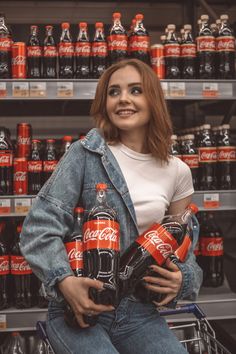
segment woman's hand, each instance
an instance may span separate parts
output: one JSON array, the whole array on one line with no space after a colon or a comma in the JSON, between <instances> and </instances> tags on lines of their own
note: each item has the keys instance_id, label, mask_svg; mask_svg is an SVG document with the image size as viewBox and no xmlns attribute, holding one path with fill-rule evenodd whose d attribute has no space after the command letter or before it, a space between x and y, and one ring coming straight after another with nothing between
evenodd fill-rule
<instances>
[{"instance_id":1,"label":"woman's hand","mask_svg":"<svg viewBox=\"0 0 236 354\"><path fill-rule=\"evenodd\" d=\"M155 265L150 266L151 270L157 273L157 276L146 276L142 279L146 282L145 287L150 290L158 293L167 294L162 301L158 303L154 301L155 305L159 306L163 306L167 304L176 297L181 287L182 283L182 274L178 267L174 263L170 261L165 265L168 269ZM160 275L158 278L158 274Z\"/></svg>"},{"instance_id":2,"label":"woman's hand","mask_svg":"<svg viewBox=\"0 0 236 354\"><path fill-rule=\"evenodd\" d=\"M59 290L60 290L64 297L71 307L81 328L85 328L90 326L84 322L84 318L83 320L83 315L97 315L102 312L114 310L114 307L110 305L106 305L96 304L89 298L89 288L94 288L101 291L103 290L103 283L100 281L84 277L68 276L58 283Z\"/></svg>"}]
</instances>

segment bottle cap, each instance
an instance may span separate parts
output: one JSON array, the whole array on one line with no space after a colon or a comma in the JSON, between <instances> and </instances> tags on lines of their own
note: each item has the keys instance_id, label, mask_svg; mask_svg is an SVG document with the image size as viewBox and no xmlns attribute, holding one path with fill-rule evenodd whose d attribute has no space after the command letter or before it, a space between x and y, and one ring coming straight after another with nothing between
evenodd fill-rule
<instances>
[{"instance_id":1,"label":"bottle cap","mask_svg":"<svg viewBox=\"0 0 236 354\"><path fill-rule=\"evenodd\" d=\"M22 230L22 224L21 224L17 226L17 233L20 233Z\"/></svg>"},{"instance_id":2,"label":"bottle cap","mask_svg":"<svg viewBox=\"0 0 236 354\"><path fill-rule=\"evenodd\" d=\"M55 139L53 139L49 138L51 139L46 139L46 142L49 143L54 143L55 141Z\"/></svg>"},{"instance_id":3,"label":"bottle cap","mask_svg":"<svg viewBox=\"0 0 236 354\"><path fill-rule=\"evenodd\" d=\"M144 17L143 14L137 14L135 17L136 20L143 20Z\"/></svg>"},{"instance_id":4,"label":"bottle cap","mask_svg":"<svg viewBox=\"0 0 236 354\"><path fill-rule=\"evenodd\" d=\"M176 28L175 24L169 24L167 27L168 30L175 30Z\"/></svg>"},{"instance_id":5,"label":"bottle cap","mask_svg":"<svg viewBox=\"0 0 236 354\"><path fill-rule=\"evenodd\" d=\"M177 135L176 134L172 134L171 136L171 140L177 140Z\"/></svg>"},{"instance_id":6,"label":"bottle cap","mask_svg":"<svg viewBox=\"0 0 236 354\"><path fill-rule=\"evenodd\" d=\"M230 17L226 14L222 14L220 17L220 20L228 20L229 18Z\"/></svg>"},{"instance_id":7,"label":"bottle cap","mask_svg":"<svg viewBox=\"0 0 236 354\"><path fill-rule=\"evenodd\" d=\"M184 26L184 30L192 30L192 28L191 24L185 24Z\"/></svg>"},{"instance_id":8,"label":"bottle cap","mask_svg":"<svg viewBox=\"0 0 236 354\"><path fill-rule=\"evenodd\" d=\"M47 25L45 26L46 30L50 30L54 27L51 25Z\"/></svg>"},{"instance_id":9,"label":"bottle cap","mask_svg":"<svg viewBox=\"0 0 236 354\"><path fill-rule=\"evenodd\" d=\"M65 136L63 137L63 141L69 142L67 141L71 142L72 140L72 136Z\"/></svg>"},{"instance_id":10,"label":"bottle cap","mask_svg":"<svg viewBox=\"0 0 236 354\"><path fill-rule=\"evenodd\" d=\"M106 190L107 188L107 184L103 183L99 183L96 185L96 189L97 191L100 190Z\"/></svg>"},{"instance_id":11,"label":"bottle cap","mask_svg":"<svg viewBox=\"0 0 236 354\"><path fill-rule=\"evenodd\" d=\"M196 204L192 203L190 203L188 207L189 208L190 208L193 213L196 214L198 211L199 210Z\"/></svg>"},{"instance_id":12,"label":"bottle cap","mask_svg":"<svg viewBox=\"0 0 236 354\"><path fill-rule=\"evenodd\" d=\"M32 143L41 143L41 140L37 139L32 139Z\"/></svg>"},{"instance_id":13,"label":"bottle cap","mask_svg":"<svg viewBox=\"0 0 236 354\"><path fill-rule=\"evenodd\" d=\"M102 22L96 22L95 24L95 28L103 28L103 26L104 26Z\"/></svg>"},{"instance_id":14,"label":"bottle cap","mask_svg":"<svg viewBox=\"0 0 236 354\"><path fill-rule=\"evenodd\" d=\"M188 134L184 137L188 140L194 140L195 136L194 138L194 134Z\"/></svg>"},{"instance_id":15,"label":"bottle cap","mask_svg":"<svg viewBox=\"0 0 236 354\"><path fill-rule=\"evenodd\" d=\"M80 28L87 28L87 22L80 22L79 25Z\"/></svg>"},{"instance_id":16,"label":"bottle cap","mask_svg":"<svg viewBox=\"0 0 236 354\"><path fill-rule=\"evenodd\" d=\"M113 18L119 18L120 20L121 16L121 13L117 12L113 13Z\"/></svg>"},{"instance_id":17,"label":"bottle cap","mask_svg":"<svg viewBox=\"0 0 236 354\"><path fill-rule=\"evenodd\" d=\"M76 214L83 213L84 212L84 208L82 207L77 207L74 209L75 213Z\"/></svg>"},{"instance_id":18,"label":"bottle cap","mask_svg":"<svg viewBox=\"0 0 236 354\"><path fill-rule=\"evenodd\" d=\"M200 19L204 21L204 20L208 21L209 20L209 16L206 14L204 14L200 16Z\"/></svg>"},{"instance_id":19,"label":"bottle cap","mask_svg":"<svg viewBox=\"0 0 236 354\"><path fill-rule=\"evenodd\" d=\"M220 127L223 129L230 129L230 125L228 124L224 124Z\"/></svg>"},{"instance_id":20,"label":"bottle cap","mask_svg":"<svg viewBox=\"0 0 236 354\"><path fill-rule=\"evenodd\" d=\"M36 25L31 25L30 27L31 29L35 29L38 30L38 26Z\"/></svg>"},{"instance_id":21,"label":"bottle cap","mask_svg":"<svg viewBox=\"0 0 236 354\"><path fill-rule=\"evenodd\" d=\"M70 28L70 24L67 22L63 22L61 25L62 29L69 29Z\"/></svg>"}]
</instances>

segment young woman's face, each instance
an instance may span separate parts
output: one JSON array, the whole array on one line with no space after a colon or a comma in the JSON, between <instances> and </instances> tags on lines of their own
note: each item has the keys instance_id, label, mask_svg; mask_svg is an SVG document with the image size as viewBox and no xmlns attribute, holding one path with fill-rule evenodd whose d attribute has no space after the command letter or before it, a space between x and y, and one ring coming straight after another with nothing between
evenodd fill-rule
<instances>
[{"instance_id":1,"label":"young woman's face","mask_svg":"<svg viewBox=\"0 0 236 354\"><path fill-rule=\"evenodd\" d=\"M140 73L132 66L129 65L118 70L112 74L108 85L106 107L107 113L111 121L120 131L133 132L137 131L145 133L145 129L148 125L151 115L150 108L143 92Z\"/></svg>"}]
</instances>

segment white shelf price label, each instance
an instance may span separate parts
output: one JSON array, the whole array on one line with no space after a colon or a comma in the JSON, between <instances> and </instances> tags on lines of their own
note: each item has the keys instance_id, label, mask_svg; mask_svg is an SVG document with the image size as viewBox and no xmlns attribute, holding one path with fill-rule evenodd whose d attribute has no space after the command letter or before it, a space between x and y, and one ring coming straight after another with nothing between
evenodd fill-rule
<instances>
[{"instance_id":1,"label":"white shelf price label","mask_svg":"<svg viewBox=\"0 0 236 354\"><path fill-rule=\"evenodd\" d=\"M218 208L220 206L219 197L219 193L204 193L203 200L203 204L204 208L208 208L206 209L213 208L211 209Z\"/></svg>"},{"instance_id":2,"label":"white shelf price label","mask_svg":"<svg viewBox=\"0 0 236 354\"><path fill-rule=\"evenodd\" d=\"M0 199L0 214L7 214L11 212L11 200L9 199Z\"/></svg>"},{"instance_id":3,"label":"white shelf price label","mask_svg":"<svg viewBox=\"0 0 236 354\"><path fill-rule=\"evenodd\" d=\"M73 82L57 82L57 97L73 97Z\"/></svg>"},{"instance_id":4,"label":"white shelf price label","mask_svg":"<svg viewBox=\"0 0 236 354\"><path fill-rule=\"evenodd\" d=\"M6 329L7 327L7 323L6 314L0 314L0 330Z\"/></svg>"},{"instance_id":5,"label":"white shelf price label","mask_svg":"<svg viewBox=\"0 0 236 354\"><path fill-rule=\"evenodd\" d=\"M172 97L184 97L186 94L186 87L184 82L170 82L169 85L169 95Z\"/></svg>"},{"instance_id":6,"label":"white shelf price label","mask_svg":"<svg viewBox=\"0 0 236 354\"><path fill-rule=\"evenodd\" d=\"M31 82L30 85L30 97L46 97L46 82Z\"/></svg>"},{"instance_id":7,"label":"white shelf price label","mask_svg":"<svg viewBox=\"0 0 236 354\"><path fill-rule=\"evenodd\" d=\"M29 95L29 83L27 82L13 82L12 85L12 96L15 97L28 97Z\"/></svg>"},{"instance_id":8,"label":"white shelf price label","mask_svg":"<svg viewBox=\"0 0 236 354\"><path fill-rule=\"evenodd\" d=\"M163 93L165 97L168 96L168 83L166 82L161 82L161 86L163 91Z\"/></svg>"},{"instance_id":9,"label":"white shelf price label","mask_svg":"<svg viewBox=\"0 0 236 354\"><path fill-rule=\"evenodd\" d=\"M220 94L219 93L218 83L210 82L205 82L203 83L202 92L202 96L205 97L209 98L212 97L216 97Z\"/></svg>"},{"instance_id":10,"label":"white shelf price label","mask_svg":"<svg viewBox=\"0 0 236 354\"><path fill-rule=\"evenodd\" d=\"M15 199L15 213L26 213L30 210L31 204L31 199L29 198L17 198L19 199Z\"/></svg>"},{"instance_id":11,"label":"white shelf price label","mask_svg":"<svg viewBox=\"0 0 236 354\"><path fill-rule=\"evenodd\" d=\"M7 95L6 82L0 82L0 99L2 97L6 97Z\"/></svg>"}]
</instances>

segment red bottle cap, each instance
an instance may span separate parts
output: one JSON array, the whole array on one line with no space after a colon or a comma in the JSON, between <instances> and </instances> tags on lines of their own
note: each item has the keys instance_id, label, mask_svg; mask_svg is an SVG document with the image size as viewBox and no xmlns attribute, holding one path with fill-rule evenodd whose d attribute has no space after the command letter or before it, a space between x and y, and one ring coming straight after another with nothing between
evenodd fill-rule
<instances>
[{"instance_id":1,"label":"red bottle cap","mask_svg":"<svg viewBox=\"0 0 236 354\"><path fill-rule=\"evenodd\" d=\"M143 20L144 17L143 14L138 14L135 16L136 20Z\"/></svg>"},{"instance_id":2,"label":"red bottle cap","mask_svg":"<svg viewBox=\"0 0 236 354\"><path fill-rule=\"evenodd\" d=\"M72 141L72 136L64 136L63 139L63 141L70 142Z\"/></svg>"},{"instance_id":3,"label":"red bottle cap","mask_svg":"<svg viewBox=\"0 0 236 354\"><path fill-rule=\"evenodd\" d=\"M50 143L54 143L55 141L55 139L47 139L46 142Z\"/></svg>"},{"instance_id":4,"label":"red bottle cap","mask_svg":"<svg viewBox=\"0 0 236 354\"><path fill-rule=\"evenodd\" d=\"M62 29L69 29L70 28L70 24L67 22L63 22L61 25Z\"/></svg>"},{"instance_id":5,"label":"red bottle cap","mask_svg":"<svg viewBox=\"0 0 236 354\"><path fill-rule=\"evenodd\" d=\"M37 139L32 139L32 143L41 143L41 140Z\"/></svg>"},{"instance_id":6,"label":"red bottle cap","mask_svg":"<svg viewBox=\"0 0 236 354\"><path fill-rule=\"evenodd\" d=\"M113 18L119 18L120 20L121 16L121 13L117 12L113 13Z\"/></svg>"},{"instance_id":7,"label":"red bottle cap","mask_svg":"<svg viewBox=\"0 0 236 354\"><path fill-rule=\"evenodd\" d=\"M189 204L188 208L190 208L193 213L196 214L198 211L199 210L196 204L192 203L190 204Z\"/></svg>"},{"instance_id":8,"label":"red bottle cap","mask_svg":"<svg viewBox=\"0 0 236 354\"><path fill-rule=\"evenodd\" d=\"M45 26L46 30L50 30L54 27L51 25L47 25Z\"/></svg>"},{"instance_id":9,"label":"red bottle cap","mask_svg":"<svg viewBox=\"0 0 236 354\"><path fill-rule=\"evenodd\" d=\"M77 207L74 209L75 213L76 214L83 213L84 212L84 208L82 207Z\"/></svg>"},{"instance_id":10,"label":"red bottle cap","mask_svg":"<svg viewBox=\"0 0 236 354\"><path fill-rule=\"evenodd\" d=\"M96 185L96 189L97 191L100 190L106 190L107 188L107 184L103 183L99 183Z\"/></svg>"},{"instance_id":11,"label":"red bottle cap","mask_svg":"<svg viewBox=\"0 0 236 354\"><path fill-rule=\"evenodd\" d=\"M95 27L96 28L103 28L103 23L101 22L96 22Z\"/></svg>"},{"instance_id":12,"label":"red bottle cap","mask_svg":"<svg viewBox=\"0 0 236 354\"><path fill-rule=\"evenodd\" d=\"M79 25L80 28L87 28L87 23L85 22L80 22Z\"/></svg>"}]
</instances>

